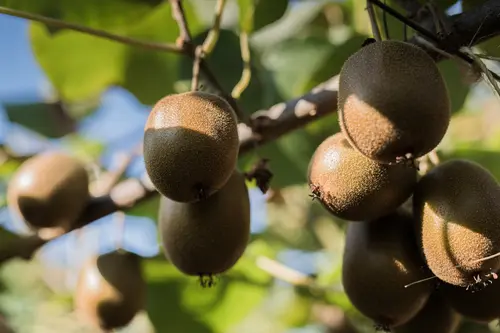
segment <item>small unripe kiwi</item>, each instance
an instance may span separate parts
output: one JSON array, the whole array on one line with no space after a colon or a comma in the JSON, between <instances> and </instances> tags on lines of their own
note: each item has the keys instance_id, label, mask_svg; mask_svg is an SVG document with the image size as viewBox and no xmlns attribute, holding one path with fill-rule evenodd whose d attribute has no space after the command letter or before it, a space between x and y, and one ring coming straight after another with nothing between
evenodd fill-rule
<instances>
[{"instance_id":1,"label":"small unripe kiwi","mask_svg":"<svg viewBox=\"0 0 500 333\"><path fill-rule=\"evenodd\" d=\"M89 177L84 165L76 158L61 152L48 152L39 154L27 160L19 167L8 185L7 200L10 208L24 220L28 227L34 230L57 227L67 230L74 224L86 206L90 197L89 190Z\"/></svg>"},{"instance_id":2,"label":"small unripe kiwi","mask_svg":"<svg viewBox=\"0 0 500 333\"><path fill-rule=\"evenodd\" d=\"M418 235L422 250L429 267L438 278L453 285L465 287L481 283L500 268L500 258L496 257L488 260L473 262L500 252L500 188L492 174L480 165L470 161L457 159L447 161L434 168L420 179L413 196L414 206L414 213L418 222Z\"/></svg>"},{"instance_id":3,"label":"small unripe kiwi","mask_svg":"<svg viewBox=\"0 0 500 333\"><path fill-rule=\"evenodd\" d=\"M422 156L436 147L441 141L447 130L451 115L449 94L443 78L433 59L422 49L409 43L392 40L387 40L368 44L352 55L344 64L340 73L338 99L339 124L352 146L366 156L383 163L391 163Z\"/></svg>"},{"instance_id":4,"label":"small unripe kiwi","mask_svg":"<svg viewBox=\"0 0 500 333\"><path fill-rule=\"evenodd\" d=\"M406 323L422 309L434 288L434 282L428 281L405 288L407 284L426 278L430 274L418 251L418 247L415 242L414 223L412 215L402 210L398 210L388 215L363 223L349 223L347 227L342 272L342 281L346 294L356 309L373 320L379 329L388 330L396 326Z\"/></svg>"},{"instance_id":5,"label":"small unripe kiwi","mask_svg":"<svg viewBox=\"0 0 500 333\"><path fill-rule=\"evenodd\" d=\"M236 166L239 148L236 114L227 101L216 95L199 91L194 91L166 96L153 107L146 123L144 138L144 157L146 170L154 185L159 192L170 199L181 202L193 202L208 197L224 186Z\"/></svg>"},{"instance_id":6,"label":"small unripe kiwi","mask_svg":"<svg viewBox=\"0 0 500 333\"><path fill-rule=\"evenodd\" d=\"M486 288L481 288L477 290L473 290L455 286L444 283L441 286L443 293L446 297L451 305L458 313L471 320L478 322L487 323L500 318L500 280L491 278L493 279L484 282L489 286Z\"/></svg>"},{"instance_id":7,"label":"small unripe kiwi","mask_svg":"<svg viewBox=\"0 0 500 333\"><path fill-rule=\"evenodd\" d=\"M90 323L104 330L111 330L127 326L145 305L146 285L142 272L140 256L120 250L92 258L85 264L80 273L74 297L76 311Z\"/></svg>"},{"instance_id":8,"label":"small unripe kiwi","mask_svg":"<svg viewBox=\"0 0 500 333\"><path fill-rule=\"evenodd\" d=\"M159 214L159 227L165 254L172 264L185 274L211 278L214 275L225 272L235 264L244 252L248 243L250 232L250 205L248 192L244 176L236 169L225 186L206 200L193 203L180 203L162 196Z\"/></svg>"},{"instance_id":9,"label":"small unripe kiwi","mask_svg":"<svg viewBox=\"0 0 500 333\"><path fill-rule=\"evenodd\" d=\"M430 297L423 309L414 317L406 323L393 329L393 333L453 333L457 332L461 322L461 316L452 308L447 300L439 291L435 291Z\"/></svg>"},{"instance_id":10,"label":"small unripe kiwi","mask_svg":"<svg viewBox=\"0 0 500 333\"><path fill-rule=\"evenodd\" d=\"M373 219L389 213L395 209L410 197L417 180L417 173L415 169L401 165L391 165L381 164L364 156L353 149L346 139L343 133L339 132L323 141L317 148L310 161L308 173L308 182L314 197L318 199L326 209L339 218L354 221Z\"/></svg>"}]
</instances>

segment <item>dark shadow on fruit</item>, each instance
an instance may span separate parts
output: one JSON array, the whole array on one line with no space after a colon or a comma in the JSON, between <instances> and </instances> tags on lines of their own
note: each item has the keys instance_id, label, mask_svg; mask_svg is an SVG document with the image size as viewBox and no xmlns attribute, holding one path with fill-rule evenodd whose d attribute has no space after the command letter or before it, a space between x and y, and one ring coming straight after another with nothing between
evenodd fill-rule
<instances>
[{"instance_id":1,"label":"dark shadow on fruit","mask_svg":"<svg viewBox=\"0 0 500 333\"><path fill-rule=\"evenodd\" d=\"M500 239L498 235L500 224L500 189L495 179L486 169L475 163L464 160L446 161L432 170L421 179L414 194L414 209L420 228L419 236L428 265L436 276L445 282L464 287L488 286L487 279L500 268L500 258L495 258L472 264L471 262L500 252Z\"/></svg>"},{"instance_id":2,"label":"dark shadow on fruit","mask_svg":"<svg viewBox=\"0 0 500 333\"><path fill-rule=\"evenodd\" d=\"M404 324L393 329L393 333L455 333L457 330L461 322L461 317L451 306L441 291L434 291L424 307L417 315Z\"/></svg>"},{"instance_id":3,"label":"dark shadow on fruit","mask_svg":"<svg viewBox=\"0 0 500 333\"><path fill-rule=\"evenodd\" d=\"M498 301L500 298L500 280L493 280L491 284L486 288L477 291L467 290L463 287L459 287L444 283L442 284L441 289L443 293L447 298L455 310L462 315L476 322L488 323L500 317L500 302Z\"/></svg>"},{"instance_id":4,"label":"dark shadow on fruit","mask_svg":"<svg viewBox=\"0 0 500 333\"><path fill-rule=\"evenodd\" d=\"M228 148L236 157L238 147L231 148L225 143L218 139L217 133L211 136L183 127L173 127L169 128L155 129L150 128L145 131L144 140L144 156L146 169L153 183L161 194L175 201L190 202L208 197L224 186L230 175L235 166L236 160L228 155Z\"/></svg>"},{"instance_id":5,"label":"dark shadow on fruit","mask_svg":"<svg viewBox=\"0 0 500 333\"><path fill-rule=\"evenodd\" d=\"M408 288L403 287L412 282L428 277L430 273L420 257L416 243L411 241L414 237L413 230L413 218L409 214L399 211L380 218L362 223L352 223L347 226L346 241L343 263L342 282L347 295L355 307L363 314L373 320L375 324L382 328L391 328L407 321L422 309L434 287L434 281L427 281Z\"/></svg>"},{"instance_id":6,"label":"dark shadow on fruit","mask_svg":"<svg viewBox=\"0 0 500 333\"><path fill-rule=\"evenodd\" d=\"M386 41L370 44L360 49L345 62L340 74L339 89L339 121L350 142L359 152L383 162L394 162L396 158L405 156L410 152L416 158L435 148L446 132L450 119L450 98L443 78L433 59L421 49L399 41Z\"/></svg>"}]
</instances>

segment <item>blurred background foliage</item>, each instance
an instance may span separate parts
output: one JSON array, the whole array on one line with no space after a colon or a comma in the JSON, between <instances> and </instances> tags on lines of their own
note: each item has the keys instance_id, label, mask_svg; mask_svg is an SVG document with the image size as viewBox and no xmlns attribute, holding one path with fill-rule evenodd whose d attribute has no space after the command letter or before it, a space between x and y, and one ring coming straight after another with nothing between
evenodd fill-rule
<instances>
[{"instance_id":1,"label":"blurred background foliage","mask_svg":"<svg viewBox=\"0 0 500 333\"><path fill-rule=\"evenodd\" d=\"M307 200L306 173L308 162L318 144L338 129L336 114L332 114L262 147L240 159L240 167L247 170L258 157L268 157L274 175L271 194L264 196L255 188L251 189L252 221L252 239L244 256L233 269L221 277L216 288L200 289L197 279L183 276L165 260L158 246L156 228L158 198L151 198L126 212L124 232L117 233L116 213L103 218L82 229L58 238L43 247L32 261L12 260L1 267L0 312L18 333L62 332L91 332L90 328L79 322L73 313L71 299L80 267L89 256L114 250L119 236L126 250L142 255L148 284L148 302L146 310L121 332L196 333L258 333L353 332L339 324L339 309L345 312L348 321L360 332L373 332L372 324L354 310L342 290L340 278L344 222L333 218L314 202ZM22 225L11 215L5 201L5 190L10 177L24 159L36 153L55 148L70 151L95 166L95 179L116 168L120 160L140 142L149 107L164 95L189 90L192 67L190 59L177 54L147 50L0 14L0 208L0 243L25 232ZM300 95L339 72L343 63L371 33L364 1L228 0L219 41L207 61L227 92L239 81L242 68L238 33L249 32L252 57L252 81L238 103L247 115ZM450 130L439 147L442 158L465 157L479 162L500 179L500 117L498 100L484 82L475 82L459 63L449 60L438 64L450 89L454 115ZM0 0L0 5L154 42L175 42L179 32L167 0ZM202 42L212 23L215 0L184 0L187 17L195 42ZM317 279L318 286L313 289L284 282L264 269L262 258L268 258ZM145 172L142 156L135 156L126 171L124 177L139 177ZM441 1L440 5L451 14L475 5L474 1ZM476 51L499 56L499 38L478 45ZM403 39L403 24L388 16L390 38ZM461 332L488 332L496 329L465 322Z\"/></svg>"}]
</instances>

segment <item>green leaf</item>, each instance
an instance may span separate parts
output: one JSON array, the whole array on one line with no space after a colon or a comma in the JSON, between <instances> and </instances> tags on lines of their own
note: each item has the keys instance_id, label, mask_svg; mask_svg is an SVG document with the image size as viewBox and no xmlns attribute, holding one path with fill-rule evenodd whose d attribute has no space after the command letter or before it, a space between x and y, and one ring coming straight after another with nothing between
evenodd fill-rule
<instances>
[{"instance_id":1,"label":"green leaf","mask_svg":"<svg viewBox=\"0 0 500 333\"><path fill-rule=\"evenodd\" d=\"M243 67L240 50L239 38L232 30L221 29L218 41L214 49L206 59L208 66L217 78L220 84L226 93L230 93L235 85L239 82L242 73ZM276 100L276 91L267 77L266 70L260 66L260 61L259 54L252 52L252 77L249 85L240 98L238 103L245 113L250 114L257 110L268 106ZM185 57L181 59L181 75L180 80L187 80L192 78L192 59ZM195 43L200 44L203 42L209 30L207 30L193 37Z\"/></svg>"},{"instance_id":2,"label":"green leaf","mask_svg":"<svg viewBox=\"0 0 500 333\"><path fill-rule=\"evenodd\" d=\"M287 40L266 50L262 57L263 65L273 74L278 89L283 96L287 99L294 98L303 94L316 85L339 73L340 69L347 58L353 53L358 50L365 39L363 36L356 35L342 44L337 46L330 43L329 39L312 36L302 39L295 38Z\"/></svg>"},{"instance_id":3,"label":"green leaf","mask_svg":"<svg viewBox=\"0 0 500 333\"><path fill-rule=\"evenodd\" d=\"M240 29L248 33L258 30L280 19L285 13L288 7L288 0L238 0L239 10Z\"/></svg>"},{"instance_id":4,"label":"green leaf","mask_svg":"<svg viewBox=\"0 0 500 333\"><path fill-rule=\"evenodd\" d=\"M76 32L63 30L52 36L45 26L34 22L30 28L30 34L33 50L38 61L51 82L63 99L71 102L92 97L98 95L109 86L122 80L126 64L127 47L125 45Z\"/></svg>"},{"instance_id":5,"label":"green leaf","mask_svg":"<svg viewBox=\"0 0 500 333\"><path fill-rule=\"evenodd\" d=\"M148 281L148 299L147 310L150 318L158 332L180 332L223 333L243 319L264 299L271 277L259 269L252 258L257 253L262 252L261 244L256 244L255 250L252 242L247 249L247 254L229 271L221 276L215 287L202 289L197 278L183 275L171 264L163 260L154 259L145 261L145 270Z\"/></svg>"},{"instance_id":6,"label":"green leaf","mask_svg":"<svg viewBox=\"0 0 500 333\"><path fill-rule=\"evenodd\" d=\"M63 105L58 103L34 103L32 104L5 104L4 107L7 112L7 115L10 121L17 123L36 132L41 134L46 137L51 138L58 138L73 132L75 129L76 125L74 121L66 112Z\"/></svg>"},{"instance_id":7,"label":"green leaf","mask_svg":"<svg viewBox=\"0 0 500 333\"><path fill-rule=\"evenodd\" d=\"M41 24L33 24L30 31L33 50L38 61L63 100L74 102L98 96L110 86L115 85L120 85L131 91L143 104L152 104L165 95L174 91L174 85L178 78L179 72L179 55L146 49L110 41L76 32L65 30L52 34ZM124 27L117 32L122 35L148 41L173 43L178 35L178 28L172 17L170 5L166 2L141 19L135 18L129 26ZM199 23L192 7L186 4L185 9L187 18L194 32L199 31L203 28Z\"/></svg>"},{"instance_id":8,"label":"green leaf","mask_svg":"<svg viewBox=\"0 0 500 333\"><path fill-rule=\"evenodd\" d=\"M63 0L0 0L0 6L3 6L70 22L102 29L116 29L129 26L145 15L146 15L163 1L159 0L75 0L71 1Z\"/></svg>"},{"instance_id":9,"label":"green leaf","mask_svg":"<svg viewBox=\"0 0 500 333\"><path fill-rule=\"evenodd\" d=\"M459 66L461 66L452 60L445 60L438 63L438 67L443 76L448 89L451 102L451 109L453 113L460 111L464 105L465 102L470 91L470 85L466 83Z\"/></svg>"}]
</instances>

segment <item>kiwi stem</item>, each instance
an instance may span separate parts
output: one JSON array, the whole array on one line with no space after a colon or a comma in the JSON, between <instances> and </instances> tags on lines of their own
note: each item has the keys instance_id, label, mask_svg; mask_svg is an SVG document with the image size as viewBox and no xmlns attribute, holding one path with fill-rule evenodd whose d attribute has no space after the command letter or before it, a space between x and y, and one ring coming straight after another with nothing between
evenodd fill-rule
<instances>
[{"instance_id":1,"label":"kiwi stem","mask_svg":"<svg viewBox=\"0 0 500 333\"><path fill-rule=\"evenodd\" d=\"M464 265L469 265L477 263L482 262L499 257L500 257L500 252L497 253L483 258L482 258L471 261L463 265L457 265L455 266L456 268L466 266ZM437 278L438 277L434 276L432 277L431 277L416 281L406 285L403 287L407 288L413 285L414 285L430 280ZM497 279L498 277L496 273L492 272L486 275L486 277L493 277L493 279Z\"/></svg>"},{"instance_id":2,"label":"kiwi stem","mask_svg":"<svg viewBox=\"0 0 500 333\"><path fill-rule=\"evenodd\" d=\"M367 0L367 5L366 9L367 9L371 25L373 37L374 37L376 41L382 41L382 39L380 31L376 17L375 11L372 4L369 0Z\"/></svg>"}]
</instances>

